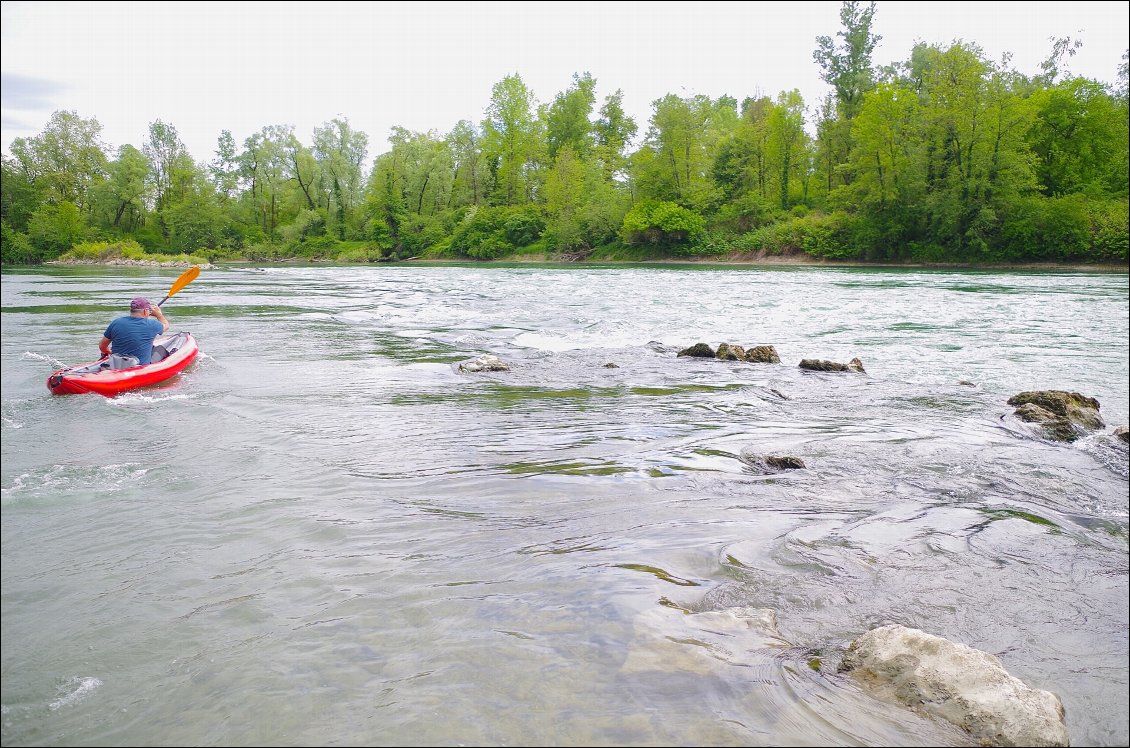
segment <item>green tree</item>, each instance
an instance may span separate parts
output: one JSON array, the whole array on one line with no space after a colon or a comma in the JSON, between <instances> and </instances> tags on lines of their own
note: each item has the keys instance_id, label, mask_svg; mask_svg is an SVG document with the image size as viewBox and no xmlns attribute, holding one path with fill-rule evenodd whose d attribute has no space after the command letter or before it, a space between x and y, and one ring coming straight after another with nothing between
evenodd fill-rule
<instances>
[{"instance_id":1,"label":"green tree","mask_svg":"<svg viewBox=\"0 0 1130 748\"><path fill-rule=\"evenodd\" d=\"M874 75L871 58L874 49L882 37L871 32L876 3L870 2L866 8L861 8L859 3L852 0L846 0L842 4L840 14L842 29L836 34L841 40L838 44L829 36L819 36L816 40L817 47L812 56L822 70L821 78L834 88L839 109L839 115L846 120L853 119L862 105L864 95L874 87Z\"/></svg>"},{"instance_id":2,"label":"green tree","mask_svg":"<svg viewBox=\"0 0 1130 748\"><path fill-rule=\"evenodd\" d=\"M651 244L685 254L691 253L691 248L702 236L705 230L705 221L698 213L668 201L645 200L636 203L626 214L621 231L621 237L625 244Z\"/></svg>"},{"instance_id":3,"label":"green tree","mask_svg":"<svg viewBox=\"0 0 1130 748\"><path fill-rule=\"evenodd\" d=\"M585 183L585 164L574 155L571 145L565 144L558 153L556 161L547 178L545 187L548 243L551 248L562 252L574 250L587 244L581 213Z\"/></svg>"},{"instance_id":4,"label":"green tree","mask_svg":"<svg viewBox=\"0 0 1130 748\"><path fill-rule=\"evenodd\" d=\"M73 111L55 111L41 134L30 139L16 138L10 146L11 153L19 164L24 177L34 186L41 199L54 203L69 202L85 213L89 211L88 194L94 184L105 177L106 158L100 138L102 126L95 118L84 119Z\"/></svg>"},{"instance_id":5,"label":"green tree","mask_svg":"<svg viewBox=\"0 0 1130 748\"><path fill-rule=\"evenodd\" d=\"M638 128L636 122L626 114L623 108L623 92L619 89L606 97L594 127L596 155L603 167L607 180L616 179L623 176L627 167L628 160L626 151L632 139L636 135Z\"/></svg>"},{"instance_id":6,"label":"green tree","mask_svg":"<svg viewBox=\"0 0 1130 748\"><path fill-rule=\"evenodd\" d=\"M208 168L213 180L218 196L226 200L235 198L240 188L240 162L236 144L230 130L224 129L218 139L217 144L216 157Z\"/></svg>"},{"instance_id":7,"label":"green tree","mask_svg":"<svg viewBox=\"0 0 1130 748\"><path fill-rule=\"evenodd\" d=\"M645 141L640 150L651 151L650 156L636 160L632 175L643 197L673 202L699 209L709 208L721 195L710 174L718 148L737 121L736 102L726 96L714 101L704 96L682 98L669 94L653 103L654 111Z\"/></svg>"},{"instance_id":8,"label":"green tree","mask_svg":"<svg viewBox=\"0 0 1130 748\"><path fill-rule=\"evenodd\" d=\"M482 135L472 122L465 120L460 120L446 137L447 147L452 156L452 167L453 171L450 207L455 207L480 204L484 197L484 182L487 171L482 150Z\"/></svg>"},{"instance_id":9,"label":"green tree","mask_svg":"<svg viewBox=\"0 0 1130 748\"><path fill-rule=\"evenodd\" d=\"M173 196L169 194L176 181L183 185L183 177L178 178L175 172L179 171L183 173L186 160L191 161L186 148L180 140L179 135L175 127L160 120L156 120L149 125L148 139L142 149L150 163L152 184L156 210L160 211Z\"/></svg>"},{"instance_id":10,"label":"green tree","mask_svg":"<svg viewBox=\"0 0 1130 748\"><path fill-rule=\"evenodd\" d=\"M57 203L42 203L30 218L29 235L32 245L44 251L46 257L54 257L69 249L85 237L87 229L85 221L77 206L67 200Z\"/></svg>"},{"instance_id":11,"label":"green tree","mask_svg":"<svg viewBox=\"0 0 1130 748\"><path fill-rule=\"evenodd\" d=\"M246 198L253 208L257 223L271 241L276 238L279 227L283 222L282 213L287 183L291 179L289 154L286 146L293 135L292 126L266 126L244 140L244 151L240 155L241 175L248 188Z\"/></svg>"},{"instance_id":12,"label":"green tree","mask_svg":"<svg viewBox=\"0 0 1130 748\"><path fill-rule=\"evenodd\" d=\"M493 202L508 206L524 204L533 200L538 188L537 170L540 164L540 153L544 148L544 137L535 115L536 99L518 74L508 76L494 85L483 125L484 140L483 151L494 169Z\"/></svg>"},{"instance_id":13,"label":"green tree","mask_svg":"<svg viewBox=\"0 0 1130 748\"><path fill-rule=\"evenodd\" d=\"M1108 93L1102 84L1082 78L1071 78L1059 84L1038 91L1033 98L1037 114L1028 138L1038 160L1037 173L1042 191L1049 196L1058 196L1078 192L1094 192L1126 195L1127 189L1125 174L1127 123L1124 106Z\"/></svg>"},{"instance_id":14,"label":"green tree","mask_svg":"<svg viewBox=\"0 0 1130 748\"><path fill-rule=\"evenodd\" d=\"M872 65L872 53L882 37L871 32L876 5L872 1L865 7L852 0L845 0L842 4L840 14L842 28L837 33L838 43L829 36L818 36L813 57L821 69L821 79L833 87L835 108L824 106L818 119L817 130L824 183L827 191L831 191L836 184L849 184L853 176L849 170L830 166L847 164L852 149L850 123L861 109L865 95L875 87L875 72Z\"/></svg>"},{"instance_id":15,"label":"green tree","mask_svg":"<svg viewBox=\"0 0 1130 748\"><path fill-rule=\"evenodd\" d=\"M107 221L112 227L132 231L140 225L144 217L147 192L149 188L150 165L144 155L133 145L125 145L119 148L118 158L107 166L109 177L97 190L98 200L104 207L107 217Z\"/></svg>"},{"instance_id":16,"label":"green tree","mask_svg":"<svg viewBox=\"0 0 1130 748\"><path fill-rule=\"evenodd\" d=\"M339 240L344 240L363 192L363 183L361 168L368 151L368 135L354 130L346 118L336 118L314 130L314 155L319 164L321 173L328 184L332 207L327 205L328 214L334 219L331 225L336 231Z\"/></svg>"},{"instance_id":17,"label":"green tree","mask_svg":"<svg viewBox=\"0 0 1130 748\"><path fill-rule=\"evenodd\" d=\"M289 172L292 178L298 186L301 193L307 210L317 212L320 201L317 195L317 189L321 177L319 164L312 151L301 143L291 130L281 145L289 165Z\"/></svg>"},{"instance_id":18,"label":"green tree","mask_svg":"<svg viewBox=\"0 0 1130 748\"><path fill-rule=\"evenodd\" d=\"M550 160L556 159L559 151L565 146L569 146L573 156L583 161L587 160L592 151L594 142L592 125L590 118L595 101L594 89L596 84L590 73L586 72L582 76L575 73L570 87L556 96L554 100L544 111L546 143Z\"/></svg>"},{"instance_id":19,"label":"green tree","mask_svg":"<svg viewBox=\"0 0 1130 748\"><path fill-rule=\"evenodd\" d=\"M177 252L190 253L200 250L218 247L222 245L228 218L219 206L214 185L205 178L203 171L197 171L191 184L184 191L180 199L167 205L163 211L163 219L168 227L170 247Z\"/></svg>"},{"instance_id":20,"label":"green tree","mask_svg":"<svg viewBox=\"0 0 1130 748\"><path fill-rule=\"evenodd\" d=\"M34 184L18 161L5 155L2 159L2 177L0 177L0 215L5 223L14 231L18 233L26 232L29 220L39 201Z\"/></svg>"},{"instance_id":21,"label":"green tree","mask_svg":"<svg viewBox=\"0 0 1130 748\"><path fill-rule=\"evenodd\" d=\"M805 109L803 99L797 89L787 92L781 92L770 114L768 125L770 133L769 148L770 159L773 165L778 185L779 205L784 210L790 208L794 201L790 185L804 187L809 169L806 156L807 138L804 128ZM802 189L797 201L804 198Z\"/></svg>"}]
</instances>

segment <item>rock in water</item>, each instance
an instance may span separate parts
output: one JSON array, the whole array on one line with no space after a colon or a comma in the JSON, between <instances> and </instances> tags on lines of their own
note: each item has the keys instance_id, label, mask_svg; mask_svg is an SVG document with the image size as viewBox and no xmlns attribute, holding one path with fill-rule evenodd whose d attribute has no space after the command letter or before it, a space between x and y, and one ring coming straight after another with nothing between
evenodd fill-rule
<instances>
[{"instance_id":1,"label":"rock in water","mask_svg":"<svg viewBox=\"0 0 1130 748\"><path fill-rule=\"evenodd\" d=\"M1047 691L1031 688L1008 673L996 657L971 647L900 625L888 625L873 630L852 641L839 667L840 672L850 672L869 690L881 698L898 702L953 722L987 745L1012 746L1069 746L1063 705L1057 696Z\"/></svg>"}]
</instances>

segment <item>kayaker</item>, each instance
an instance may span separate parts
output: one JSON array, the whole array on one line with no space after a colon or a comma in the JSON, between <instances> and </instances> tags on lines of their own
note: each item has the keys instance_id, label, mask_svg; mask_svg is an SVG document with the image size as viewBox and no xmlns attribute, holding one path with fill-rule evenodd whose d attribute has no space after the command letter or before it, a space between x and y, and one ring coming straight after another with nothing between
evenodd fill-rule
<instances>
[{"instance_id":1,"label":"kayaker","mask_svg":"<svg viewBox=\"0 0 1130 748\"><path fill-rule=\"evenodd\" d=\"M118 317L110 322L99 345L101 353L105 356L112 354L135 357L140 365L146 365L152 362L153 341L156 337L169 329L169 323L158 305L151 304L145 297L138 297L131 300L129 316Z\"/></svg>"}]
</instances>

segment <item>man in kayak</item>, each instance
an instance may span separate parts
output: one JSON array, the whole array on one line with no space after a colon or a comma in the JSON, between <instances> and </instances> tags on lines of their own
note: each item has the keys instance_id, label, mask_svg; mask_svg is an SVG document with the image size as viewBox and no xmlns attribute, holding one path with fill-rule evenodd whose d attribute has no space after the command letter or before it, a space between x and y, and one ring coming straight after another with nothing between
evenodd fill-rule
<instances>
[{"instance_id":1,"label":"man in kayak","mask_svg":"<svg viewBox=\"0 0 1130 748\"><path fill-rule=\"evenodd\" d=\"M156 337L169 329L169 323L159 306L151 304L145 297L136 297L131 302L129 316L118 317L110 322L99 345L101 353L105 356L112 354L135 357L140 365L150 364L152 360L153 341Z\"/></svg>"}]
</instances>

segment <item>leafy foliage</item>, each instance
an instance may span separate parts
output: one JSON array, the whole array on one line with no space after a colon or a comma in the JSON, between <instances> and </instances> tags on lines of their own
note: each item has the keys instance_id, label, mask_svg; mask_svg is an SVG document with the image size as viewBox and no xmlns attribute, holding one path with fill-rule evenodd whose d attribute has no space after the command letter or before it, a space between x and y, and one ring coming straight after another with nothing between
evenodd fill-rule
<instances>
[{"instance_id":1,"label":"leafy foliage","mask_svg":"<svg viewBox=\"0 0 1130 748\"><path fill-rule=\"evenodd\" d=\"M649 244L672 250L687 249L693 246L696 241L702 239L706 228L704 219L699 214L668 201L647 200L636 204L625 216L621 232L621 239L626 245Z\"/></svg>"},{"instance_id":2,"label":"leafy foliage","mask_svg":"<svg viewBox=\"0 0 1130 748\"><path fill-rule=\"evenodd\" d=\"M582 72L544 106L516 73L496 83L482 117L462 119L448 134L392 128L387 152L377 154L366 174L369 138L340 116L314 129L312 142L302 143L292 125L267 125L238 144L228 129L221 132L211 162L195 164L172 124L153 120L141 145L123 145L110 158L97 121L67 110L55 113L39 136L13 140L0 183L0 262L46 262L82 242L131 241L150 254L200 253L216 258L268 261L290 258L365 262L421 256L484 259L544 253L568 260L740 253L802 254L830 260L949 263L1085 262L1126 263L1130 182L1130 106L1124 55L1115 86L1068 75L1064 64L1080 43L1054 39L1049 57L1032 77L988 59L975 43L915 44L904 61L874 67L876 3L847 1L841 6L839 32L816 37L813 57L832 91L820 102L805 102L796 90L742 98L670 93L655 99L642 139L632 146L640 127L625 113L620 89L597 106L595 78Z\"/></svg>"}]
</instances>

